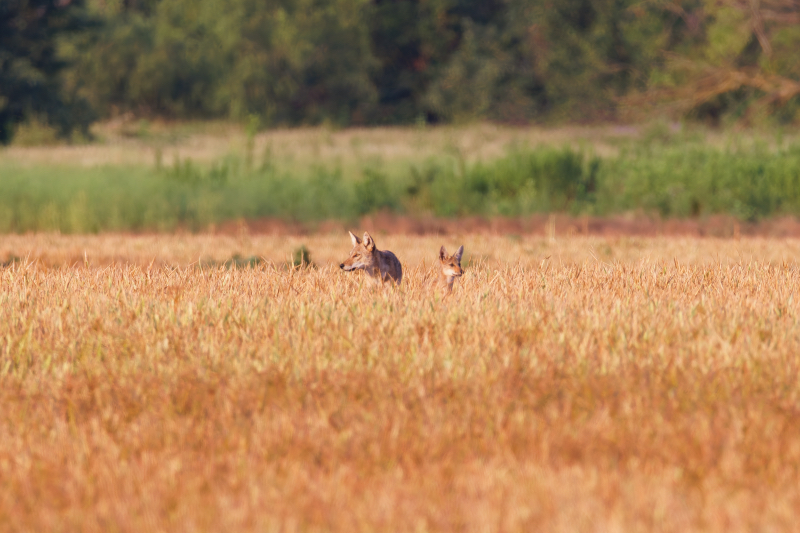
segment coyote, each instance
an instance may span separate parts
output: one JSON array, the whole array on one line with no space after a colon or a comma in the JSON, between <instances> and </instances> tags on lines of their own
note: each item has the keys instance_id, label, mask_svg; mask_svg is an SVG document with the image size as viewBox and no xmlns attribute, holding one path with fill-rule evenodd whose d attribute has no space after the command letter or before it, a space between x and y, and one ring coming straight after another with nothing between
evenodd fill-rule
<instances>
[{"instance_id":1,"label":"coyote","mask_svg":"<svg viewBox=\"0 0 800 533\"><path fill-rule=\"evenodd\" d=\"M449 295L452 291L454 279L461 276L463 272L460 264L464 249L462 244L458 249L453 256L448 255L444 246L442 246L439 252L439 258L441 265L441 272L439 278L439 282L443 289L445 295Z\"/></svg>"},{"instance_id":2,"label":"coyote","mask_svg":"<svg viewBox=\"0 0 800 533\"><path fill-rule=\"evenodd\" d=\"M368 232L364 232L363 241L349 231L353 247L349 258L340 264L340 268L346 271L361 269L376 283L383 283L388 279L399 285L402 279L402 269L399 259L390 251L381 251L377 249L374 241Z\"/></svg>"}]
</instances>

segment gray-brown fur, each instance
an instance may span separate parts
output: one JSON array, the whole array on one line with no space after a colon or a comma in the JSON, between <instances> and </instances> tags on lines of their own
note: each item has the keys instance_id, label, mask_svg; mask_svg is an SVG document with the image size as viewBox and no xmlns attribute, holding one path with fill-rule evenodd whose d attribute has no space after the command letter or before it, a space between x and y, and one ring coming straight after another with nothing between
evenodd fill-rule
<instances>
[{"instance_id":1,"label":"gray-brown fur","mask_svg":"<svg viewBox=\"0 0 800 533\"><path fill-rule=\"evenodd\" d=\"M449 295L452 291L453 284L456 277L461 277L463 273L460 262L464 251L462 244L453 256L449 256L444 246L441 247L439 254L441 269L439 277L439 283L442 288L445 295Z\"/></svg>"},{"instance_id":2,"label":"gray-brown fur","mask_svg":"<svg viewBox=\"0 0 800 533\"><path fill-rule=\"evenodd\" d=\"M374 282L379 283L390 281L400 284L402 277L402 268L400 262L392 251L382 251L377 249L374 241L366 231L362 240L350 232L353 248L347 260L340 264L340 268L346 271L363 270Z\"/></svg>"}]
</instances>

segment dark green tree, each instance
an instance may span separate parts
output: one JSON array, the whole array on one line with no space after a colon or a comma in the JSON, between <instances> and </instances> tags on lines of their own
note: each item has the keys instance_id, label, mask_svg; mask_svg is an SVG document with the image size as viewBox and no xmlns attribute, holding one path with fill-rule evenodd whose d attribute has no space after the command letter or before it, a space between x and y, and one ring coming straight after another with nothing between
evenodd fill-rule
<instances>
[{"instance_id":1,"label":"dark green tree","mask_svg":"<svg viewBox=\"0 0 800 533\"><path fill-rule=\"evenodd\" d=\"M795 0L528 0L0 0L0 119L6 141L15 121L42 116L64 131L86 114L75 94L84 97L102 117L126 113L141 116L196 118L223 117L260 124L397 124L417 121L456 122L485 119L507 122L556 121L640 120L658 112L699 118L780 116L786 122L800 121L800 69L796 51L800 42L800 8ZM98 31L89 27L82 1L102 23ZM58 79L64 63L64 57L73 65ZM60 36L76 30L80 33L61 40Z\"/></svg>"},{"instance_id":2,"label":"dark green tree","mask_svg":"<svg viewBox=\"0 0 800 533\"><path fill-rule=\"evenodd\" d=\"M10 142L16 124L30 118L37 118L53 126L63 135L67 135L76 128L86 131L92 119L92 113L87 103L73 94L66 94L63 89L60 74L67 65L57 52L58 40L65 35L90 29L94 23L87 15L83 7L83 0L1 0L0 5L0 143Z\"/></svg>"},{"instance_id":3,"label":"dark green tree","mask_svg":"<svg viewBox=\"0 0 800 533\"><path fill-rule=\"evenodd\" d=\"M475 49L480 53L485 51L473 41L487 33L485 27L492 27L502 19L505 7L504 2L493 0L372 0L369 12L369 26L372 52L378 64L372 76L379 93L379 112L376 122L408 122L422 116L430 121L447 120L462 113L480 110L483 106L439 105L439 100L449 100L448 88L451 81L465 82L473 79L473 71L484 73L483 78L491 78L477 62L494 60L489 53L475 59ZM468 48L466 56L459 59L469 73L462 75L448 70L448 63L465 42ZM446 75L445 87L430 98L426 97L431 83ZM471 91L471 87L461 84L461 90Z\"/></svg>"}]
</instances>

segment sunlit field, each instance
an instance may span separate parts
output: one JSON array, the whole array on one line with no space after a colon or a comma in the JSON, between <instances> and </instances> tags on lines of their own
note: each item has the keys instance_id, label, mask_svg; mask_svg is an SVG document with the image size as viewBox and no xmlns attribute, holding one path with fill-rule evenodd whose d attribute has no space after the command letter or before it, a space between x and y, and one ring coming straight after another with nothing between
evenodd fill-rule
<instances>
[{"instance_id":1,"label":"sunlit field","mask_svg":"<svg viewBox=\"0 0 800 533\"><path fill-rule=\"evenodd\" d=\"M0 244L0 529L23 531L793 531L800 518L800 389L798 385L800 240L546 238L461 235L442 237L375 235L378 248L394 250L404 264L404 280L399 288L374 289L362 276L337 269L351 248L346 233L286 238L243 234L230 236L198 235L3 236ZM451 251L465 245L465 273L445 300L435 285L437 249L443 244ZM301 246L310 252L311 266L296 260Z\"/></svg>"}]
</instances>

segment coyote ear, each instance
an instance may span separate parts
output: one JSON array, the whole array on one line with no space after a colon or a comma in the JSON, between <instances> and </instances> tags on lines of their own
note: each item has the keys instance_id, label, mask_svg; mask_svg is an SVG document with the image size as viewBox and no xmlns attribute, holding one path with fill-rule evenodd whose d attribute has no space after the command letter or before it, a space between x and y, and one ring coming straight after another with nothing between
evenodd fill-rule
<instances>
[{"instance_id":1,"label":"coyote ear","mask_svg":"<svg viewBox=\"0 0 800 533\"><path fill-rule=\"evenodd\" d=\"M349 232L353 246L355 246L359 244L361 242L359 238L351 232Z\"/></svg>"},{"instance_id":2,"label":"coyote ear","mask_svg":"<svg viewBox=\"0 0 800 533\"><path fill-rule=\"evenodd\" d=\"M447 254L446 250L444 246L441 246L439 253L439 256L440 260L444 260L447 256Z\"/></svg>"},{"instance_id":3,"label":"coyote ear","mask_svg":"<svg viewBox=\"0 0 800 533\"><path fill-rule=\"evenodd\" d=\"M454 254L454 258L460 263L463 253L464 249L462 244L458 249L456 253Z\"/></svg>"},{"instance_id":4,"label":"coyote ear","mask_svg":"<svg viewBox=\"0 0 800 533\"><path fill-rule=\"evenodd\" d=\"M363 241L364 245L367 249L371 250L375 248L375 244L373 239L371 237L368 232L365 232L363 237Z\"/></svg>"}]
</instances>

